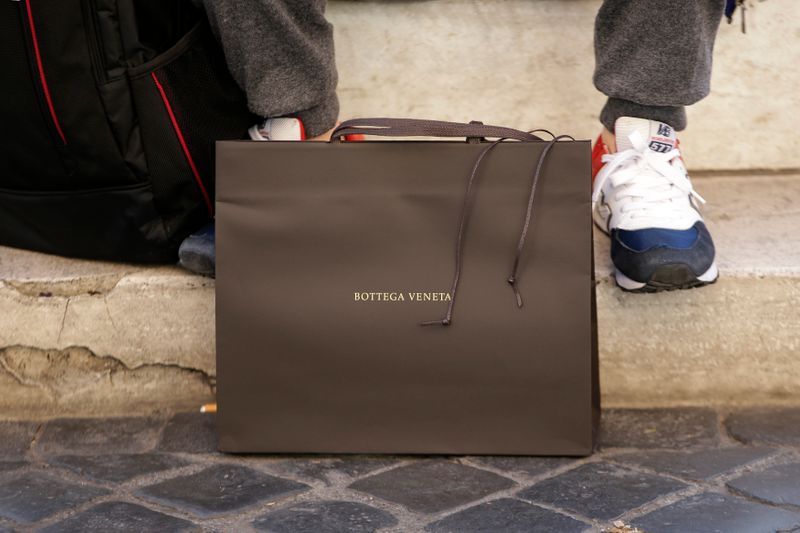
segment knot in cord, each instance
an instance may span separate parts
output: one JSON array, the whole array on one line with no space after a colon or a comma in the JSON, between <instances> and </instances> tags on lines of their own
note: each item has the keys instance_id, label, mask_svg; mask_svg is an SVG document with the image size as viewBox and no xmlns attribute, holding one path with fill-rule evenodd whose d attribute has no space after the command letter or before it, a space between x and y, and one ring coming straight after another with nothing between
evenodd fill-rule
<instances>
[{"instance_id":1,"label":"knot in cord","mask_svg":"<svg viewBox=\"0 0 800 533\"><path fill-rule=\"evenodd\" d=\"M517 285L517 281L515 277L509 277L507 281L511 286L516 298L517 304L519 308L523 307L523 302L522 297Z\"/></svg>"}]
</instances>

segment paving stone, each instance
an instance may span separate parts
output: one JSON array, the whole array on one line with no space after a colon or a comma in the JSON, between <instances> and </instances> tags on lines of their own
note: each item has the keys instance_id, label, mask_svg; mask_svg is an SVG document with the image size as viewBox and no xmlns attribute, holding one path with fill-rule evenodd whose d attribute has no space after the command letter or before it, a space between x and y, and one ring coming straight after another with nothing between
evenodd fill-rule
<instances>
[{"instance_id":1,"label":"paving stone","mask_svg":"<svg viewBox=\"0 0 800 533\"><path fill-rule=\"evenodd\" d=\"M800 514L755 503L731 496L714 493L703 493L680 501L633 520L632 525L648 532L667 533L772 533L794 529L800 525Z\"/></svg>"},{"instance_id":2,"label":"paving stone","mask_svg":"<svg viewBox=\"0 0 800 533\"><path fill-rule=\"evenodd\" d=\"M687 452L658 450L635 452L613 456L615 461L638 465L664 473L695 480L700 480L709 478L770 455L775 451L768 448L742 447L717 449L713 448Z\"/></svg>"},{"instance_id":3,"label":"paving stone","mask_svg":"<svg viewBox=\"0 0 800 533\"><path fill-rule=\"evenodd\" d=\"M604 409L601 420L601 429L599 441L601 447L660 448L682 448L690 446L712 446L718 443L717 415L713 410L700 408L675 408L671 409Z\"/></svg>"},{"instance_id":4,"label":"paving stone","mask_svg":"<svg viewBox=\"0 0 800 533\"><path fill-rule=\"evenodd\" d=\"M282 495L305 489L307 485L261 473L246 467L235 465L215 465L195 474L175 478L141 489L139 493L150 498L174 507L187 509L201 516L210 516L240 509L258 502L270 500Z\"/></svg>"},{"instance_id":5,"label":"paving stone","mask_svg":"<svg viewBox=\"0 0 800 533\"><path fill-rule=\"evenodd\" d=\"M498 491L512 487L515 482L494 473L443 460L425 460L410 465L401 467L359 480L349 487L392 502L401 504L414 511L429 513L438 512L471 502Z\"/></svg>"},{"instance_id":6,"label":"paving stone","mask_svg":"<svg viewBox=\"0 0 800 533\"><path fill-rule=\"evenodd\" d=\"M217 451L217 437L215 429L216 415L196 412L180 413L172 417L165 427L158 449L162 451L189 453L213 453Z\"/></svg>"},{"instance_id":7,"label":"paving stone","mask_svg":"<svg viewBox=\"0 0 800 533\"><path fill-rule=\"evenodd\" d=\"M726 420L725 424L730 434L736 439L745 443L763 443L794 446L800 446L800 408L759 408L745 410L731 414Z\"/></svg>"},{"instance_id":8,"label":"paving stone","mask_svg":"<svg viewBox=\"0 0 800 533\"><path fill-rule=\"evenodd\" d=\"M749 496L776 504L788 504L800 507L800 463L791 463L793 464L777 465L760 472L752 472L729 482L728 486L733 489Z\"/></svg>"},{"instance_id":9,"label":"paving stone","mask_svg":"<svg viewBox=\"0 0 800 533\"><path fill-rule=\"evenodd\" d=\"M149 453L147 454L122 454L87 456L79 455L58 456L50 460L51 464L60 465L94 480L109 482L125 482L138 476L183 466L189 463L171 455Z\"/></svg>"},{"instance_id":10,"label":"paving stone","mask_svg":"<svg viewBox=\"0 0 800 533\"><path fill-rule=\"evenodd\" d=\"M0 532L37 530L39 520L48 520L48 532L97 531L201 531L350 532L398 529L398 517L376 506L381 499L407 507L411 524L428 524L427 531L556 532L585 531L608 523L629 510L640 516L643 505L707 479L716 482L717 476L734 472L740 477L729 481L724 494L710 493L687 498L632 521L647 533L717 531L727 533L800 529L800 462L765 468L754 462L778 455L780 447L796 446L796 409L750 409L734 413L726 422L732 436L755 445L723 447L717 431L717 416L708 409L610 410L605 413L601 445L614 448L592 459L473 456L464 459L397 456L240 456L228 463L222 455L192 459L180 453L214 453L214 416L186 412L166 419L135 418L96 420L58 420L48 423L0 421ZM107 502L109 491L95 483L116 485L134 481L137 496L158 505L117 501ZM169 470L202 460L211 462L200 472L162 481ZM26 454L39 427L34 452L44 454L48 465L31 464ZM354 489L376 498L375 502L348 502ZM302 480L321 480L330 486L295 497L310 488ZM191 514L203 520L200 526L192 524ZM85 477L80 481L65 468ZM508 477L529 481L518 484ZM644 467L654 474L636 472Z\"/></svg>"},{"instance_id":11,"label":"paving stone","mask_svg":"<svg viewBox=\"0 0 800 533\"><path fill-rule=\"evenodd\" d=\"M294 476L299 476L327 481L333 476L341 474L354 478L363 476L375 470L383 468L399 463L402 459L389 457L367 456L346 456L339 458L298 457L276 463L273 469Z\"/></svg>"},{"instance_id":12,"label":"paving stone","mask_svg":"<svg viewBox=\"0 0 800 533\"><path fill-rule=\"evenodd\" d=\"M23 467L27 465L28 463L24 461L0 461L0 473L15 470Z\"/></svg>"},{"instance_id":13,"label":"paving stone","mask_svg":"<svg viewBox=\"0 0 800 533\"><path fill-rule=\"evenodd\" d=\"M0 515L16 521L29 523L37 521L61 511L84 503L92 499L110 493L105 489L66 482L41 473L29 473L14 479L0 484Z\"/></svg>"},{"instance_id":14,"label":"paving stone","mask_svg":"<svg viewBox=\"0 0 800 533\"><path fill-rule=\"evenodd\" d=\"M571 511L590 518L607 520L615 518L625 512L636 508L661 496L687 487L688 485L665 477L640 473L614 465L605 463L590 463L541 482L520 492L519 496L524 499L548 504Z\"/></svg>"},{"instance_id":15,"label":"paving stone","mask_svg":"<svg viewBox=\"0 0 800 533\"><path fill-rule=\"evenodd\" d=\"M578 459L557 457L526 457L504 456L476 456L468 458L473 462L506 472L513 474L524 474L532 476L537 476L563 466L575 463Z\"/></svg>"},{"instance_id":16,"label":"paving stone","mask_svg":"<svg viewBox=\"0 0 800 533\"><path fill-rule=\"evenodd\" d=\"M361 503L338 501L323 501L321 502L308 502L299 504L267 514L256 519L252 524L254 528L260 531L268 531L272 533L367 533L396 525L397 521L395 517L386 512Z\"/></svg>"},{"instance_id":17,"label":"paving stone","mask_svg":"<svg viewBox=\"0 0 800 533\"><path fill-rule=\"evenodd\" d=\"M177 533L201 531L200 527L185 520L154 511L138 505L124 502L106 502L98 505L40 531L40 533L105 533L113 531L126 532L144 532Z\"/></svg>"},{"instance_id":18,"label":"paving stone","mask_svg":"<svg viewBox=\"0 0 800 533\"><path fill-rule=\"evenodd\" d=\"M456 513L427 526L426 530L433 532L474 533L492 532L515 533L550 533L554 532L563 533L582 532L590 529L588 525L572 518L543 508L513 499L503 498L478 505Z\"/></svg>"},{"instance_id":19,"label":"paving stone","mask_svg":"<svg viewBox=\"0 0 800 533\"><path fill-rule=\"evenodd\" d=\"M134 417L122 417L120 418L94 419L59 419L47 423L42 434L37 443L37 450L48 455L81 454L101 453L107 451L118 453L139 453L153 450L163 422L157 419Z\"/></svg>"},{"instance_id":20,"label":"paving stone","mask_svg":"<svg viewBox=\"0 0 800 533\"><path fill-rule=\"evenodd\" d=\"M23 456L28 450L35 435L38 428L41 424L36 422L26 422L0 421L0 458L13 458Z\"/></svg>"}]
</instances>

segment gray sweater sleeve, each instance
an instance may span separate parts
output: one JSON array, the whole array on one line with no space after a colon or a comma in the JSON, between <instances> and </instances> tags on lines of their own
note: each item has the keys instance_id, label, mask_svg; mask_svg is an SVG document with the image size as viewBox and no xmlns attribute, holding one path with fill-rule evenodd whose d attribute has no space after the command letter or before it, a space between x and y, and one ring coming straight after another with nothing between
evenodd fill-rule
<instances>
[{"instance_id":1,"label":"gray sweater sleeve","mask_svg":"<svg viewBox=\"0 0 800 533\"><path fill-rule=\"evenodd\" d=\"M247 94L250 110L256 114L265 117L296 116L302 120L309 137L320 135L334 126L338 117L339 105L336 90L337 81L332 26L325 18L326 0L193 0L204 6L213 30L222 44L228 65L235 79Z\"/></svg>"}]
</instances>

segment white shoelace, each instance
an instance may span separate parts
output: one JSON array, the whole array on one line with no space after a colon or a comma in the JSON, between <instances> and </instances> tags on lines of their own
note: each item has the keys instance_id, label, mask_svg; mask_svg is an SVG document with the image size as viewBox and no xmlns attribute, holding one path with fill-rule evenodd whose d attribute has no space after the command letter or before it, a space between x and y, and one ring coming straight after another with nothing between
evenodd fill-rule
<instances>
[{"instance_id":1,"label":"white shoelace","mask_svg":"<svg viewBox=\"0 0 800 533\"><path fill-rule=\"evenodd\" d=\"M619 209L620 222L633 218L641 218L668 219L687 210L686 196L688 195L703 204L707 203L694 189L684 169L671 163L680 156L679 150L674 148L668 152L661 153L650 150L647 142L639 132L635 132L629 136L633 148L618 153L603 155L602 162L609 165L595 183L592 200L594 208L600 198L604 184L610 179L613 189L613 201Z\"/></svg>"}]
</instances>

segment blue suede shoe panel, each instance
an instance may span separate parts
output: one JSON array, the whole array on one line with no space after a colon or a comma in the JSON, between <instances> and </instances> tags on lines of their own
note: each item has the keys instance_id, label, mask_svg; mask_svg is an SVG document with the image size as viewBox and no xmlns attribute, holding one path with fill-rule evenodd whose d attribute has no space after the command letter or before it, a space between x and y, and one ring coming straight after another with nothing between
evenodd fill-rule
<instances>
[{"instance_id":1,"label":"blue suede shoe panel","mask_svg":"<svg viewBox=\"0 0 800 533\"><path fill-rule=\"evenodd\" d=\"M616 268L626 276L632 280L643 283L648 282L659 268L666 265L684 265L692 271L696 276L700 276L710 268L714 262L715 250L712 239L705 225L701 222L697 222L690 230L695 236L690 246L685 248L661 246L651 247L643 251L636 250L621 238L622 230L611 230L611 252L612 260ZM662 230L669 232L673 230Z\"/></svg>"},{"instance_id":2,"label":"blue suede shoe panel","mask_svg":"<svg viewBox=\"0 0 800 533\"><path fill-rule=\"evenodd\" d=\"M654 248L661 247L686 250L691 248L697 240L698 236L697 228L693 227L686 230L675 230L659 228L650 228L638 230L618 230L618 240L627 247L636 252L643 252Z\"/></svg>"}]
</instances>

